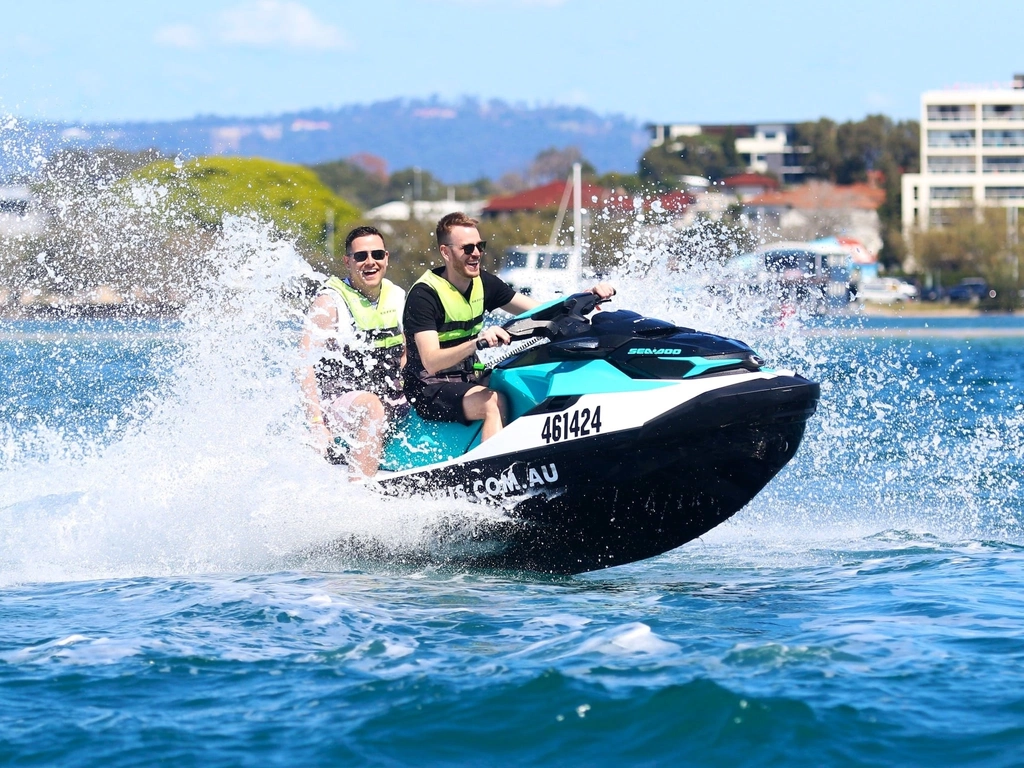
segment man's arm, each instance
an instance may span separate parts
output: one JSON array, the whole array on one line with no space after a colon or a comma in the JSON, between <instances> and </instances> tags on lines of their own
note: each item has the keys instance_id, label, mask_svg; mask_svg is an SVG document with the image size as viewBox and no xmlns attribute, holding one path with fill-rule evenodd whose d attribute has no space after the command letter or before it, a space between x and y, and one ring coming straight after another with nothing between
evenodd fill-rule
<instances>
[{"instance_id":1,"label":"man's arm","mask_svg":"<svg viewBox=\"0 0 1024 768\"><path fill-rule=\"evenodd\" d=\"M308 364L299 369L300 385L304 398L304 408L311 425L325 431L314 369L316 353L323 345L322 338L336 326L338 320L337 309L333 301L326 294L322 294L314 300L307 317L307 323L299 345Z\"/></svg>"},{"instance_id":2,"label":"man's arm","mask_svg":"<svg viewBox=\"0 0 1024 768\"><path fill-rule=\"evenodd\" d=\"M540 303L529 297L523 295L517 292L509 302L501 307L501 309L512 314L517 315L534 308ZM585 291L595 295L602 299L607 299L613 296L616 292L615 288L609 284L602 282L590 288Z\"/></svg>"},{"instance_id":3,"label":"man's arm","mask_svg":"<svg viewBox=\"0 0 1024 768\"><path fill-rule=\"evenodd\" d=\"M438 333L432 330L424 330L414 334L413 338L423 367L429 375L433 375L442 370L455 366L466 358L475 353L476 347L476 337L470 339L456 346L443 349L440 347Z\"/></svg>"},{"instance_id":4,"label":"man's arm","mask_svg":"<svg viewBox=\"0 0 1024 768\"><path fill-rule=\"evenodd\" d=\"M514 315L517 315L532 309L539 305L539 302L529 297L523 295L517 292L510 301L500 308L504 311Z\"/></svg>"}]
</instances>

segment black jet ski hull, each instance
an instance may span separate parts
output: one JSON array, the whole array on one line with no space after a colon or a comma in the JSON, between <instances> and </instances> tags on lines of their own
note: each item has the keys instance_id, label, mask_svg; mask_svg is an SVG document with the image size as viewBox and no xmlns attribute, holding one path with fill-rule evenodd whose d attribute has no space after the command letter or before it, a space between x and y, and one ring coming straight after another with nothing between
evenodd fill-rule
<instances>
[{"instance_id":1,"label":"black jet ski hull","mask_svg":"<svg viewBox=\"0 0 1024 768\"><path fill-rule=\"evenodd\" d=\"M439 530L433 550L438 559L455 565L572 574L619 565L663 554L705 534L744 507L793 457L802 439L807 419L814 413L819 395L819 385L797 376L780 376L725 386L700 395L632 429L619 430L589 438L536 447L474 461L457 462L379 481L378 488L391 495L439 495L499 506L508 513L499 521L476 523L469 535L462 527L448 533Z\"/></svg>"}]
</instances>

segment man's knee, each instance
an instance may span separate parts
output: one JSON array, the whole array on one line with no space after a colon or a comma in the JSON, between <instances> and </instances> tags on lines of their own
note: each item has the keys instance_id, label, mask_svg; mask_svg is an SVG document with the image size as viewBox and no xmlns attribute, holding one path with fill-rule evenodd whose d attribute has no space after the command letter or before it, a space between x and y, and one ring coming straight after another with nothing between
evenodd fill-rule
<instances>
[{"instance_id":1,"label":"man's knee","mask_svg":"<svg viewBox=\"0 0 1024 768\"><path fill-rule=\"evenodd\" d=\"M507 409L505 398L500 392L484 387L480 387L467 393L463 402L465 414L469 420L480 420L499 415L503 420Z\"/></svg>"},{"instance_id":2,"label":"man's knee","mask_svg":"<svg viewBox=\"0 0 1024 768\"><path fill-rule=\"evenodd\" d=\"M359 416L374 422L378 422L383 420L385 416L385 410L379 397L373 393L363 392L358 395L352 402L351 407L354 412Z\"/></svg>"}]
</instances>

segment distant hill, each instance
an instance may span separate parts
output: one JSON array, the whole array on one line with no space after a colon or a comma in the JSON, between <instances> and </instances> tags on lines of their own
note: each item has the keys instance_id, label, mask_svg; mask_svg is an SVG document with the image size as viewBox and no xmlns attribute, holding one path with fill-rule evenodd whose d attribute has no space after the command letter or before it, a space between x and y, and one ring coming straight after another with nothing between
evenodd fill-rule
<instances>
[{"instance_id":1,"label":"distant hill","mask_svg":"<svg viewBox=\"0 0 1024 768\"><path fill-rule=\"evenodd\" d=\"M154 148L164 153L190 156L216 154L254 156L294 163L315 164L366 152L383 158L391 171L412 166L423 168L446 182L461 183L485 176L495 179L508 172L522 171L543 148L577 146L598 171L632 172L648 141L640 123L622 115L599 115L585 108L559 106L533 107L467 98L457 102L405 99L342 107L335 110L311 110L272 116L239 118L207 116L168 122L33 126L36 146L48 153L62 147L90 148L107 146L131 151Z\"/></svg>"}]
</instances>

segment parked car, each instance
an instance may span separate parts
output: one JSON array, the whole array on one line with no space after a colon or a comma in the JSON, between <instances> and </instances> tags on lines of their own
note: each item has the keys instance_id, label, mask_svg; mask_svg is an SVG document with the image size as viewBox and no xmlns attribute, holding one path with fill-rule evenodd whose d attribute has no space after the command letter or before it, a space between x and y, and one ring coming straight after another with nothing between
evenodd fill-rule
<instances>
[{"instance_id":1,"label":"parked car","mask_svg":"<svg viewBox=\"0 0 1024 768\"><path fill-rule=\"evenodd\" d=\"M991 299L996 297L996 291L990 288L987 283L983 278L964 278L958 285L954 286L948 290L947 295L948 299L952 302L977 302L987 298Z\"/></svg>"},{"instance_id":2,"label":"parked car","mask_svg":"<svg viewBox=\"0 0 1024 768\"><path fill-rule=\"evenodd\" d=\"M917 289L914 285L896 278L878 278L864 281L858 286L855 299L859 302L886 304L900 303L917 298Z\"/></svg>"},{"instance_id":3,"label":"parked car","mask_svg":"<svg viewBox=\"0 0 1024 768\"><path fill-rule=\"evenodd\" d=\"M923 286L918 288L918 297L920 301L935 302L942 300L945 295L945 290L939 286Z\"/></svg>"}]
</instances>

